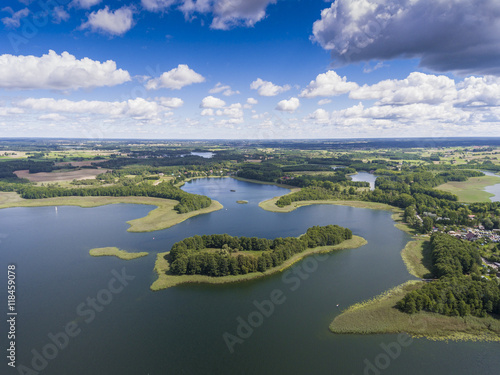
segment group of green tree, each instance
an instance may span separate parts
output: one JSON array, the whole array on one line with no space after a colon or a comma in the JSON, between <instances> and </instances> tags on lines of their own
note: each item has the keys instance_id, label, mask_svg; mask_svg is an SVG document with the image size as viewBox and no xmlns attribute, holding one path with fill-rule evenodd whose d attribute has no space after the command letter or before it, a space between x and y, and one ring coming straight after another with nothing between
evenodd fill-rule
<instances>
[{"instance_id":1,"label":"group of green tree","mask_svg":"<svg viewBox=\"0 0 500 375\"><path fill-rule=\"evenodd\" d=\"M377 169L376 188L372 191L352 187L353 182L344 182L334 183L325 179L301 178L302 181L307 181L311 183L300 191L283 196L276 202L276 206L283 207L296 201L315 200L360 200L384 203L404 209L404 220L411 226L425 233L430 231L436 225L482 225L487 229L500 229L500 202L484 202L469 204L458 202L458 197L454 194L436 189L435 187L449 181L464 181L471 177L484 176L482 172L474 170L464 170L460 169L437 172L428 171L426 167L419 166L408 170L400 171Z\"/></svg>"},{"instance_id":2,"label":"group of green tree","mask_svg":"<svg viewBox=\"0 0 500 375\"><path fill-rule=\"evenodd\" d=\"M111 196L115 197L134 196L142 196L177 200L179 203L173 208L180 213L185 213L211 206L211 199L205 196L188 193L169 183L165 182L155 185L145 182L137 184L92 187L70 188L64 188L56 185L42 186L23 185L19 186L16 191L25 199L37 199L70 196Z\"/></svg>"},{"instance_id":3,"label":"group of green tree","mask_svg":"<svg viewBox=\"0 0 500 375\"><path fill-rule=\"evenodd\" d=\"M336 245L352 237L352 230L335 225L315 226L308 229L306 233L298 238L294 237L278 238L273 240L254 237L234 237L227 234L220 234L197 236L187 238L174 244L166 257L170 263L170 271L175 275L192 275L196 274L216 277L245 274L255 272L264 272L269 269L280 265L295 254L302 252L308 248ZM249 252L261 252L247 255L242 253Z\"/></svg>"},{"instance_id":4,"label":"group of green tree","mask_svg":"<svg viewBox=\"0 0 500 375\"><path fill-rule=\"evenodd\" d=\"M397 307L404 312L412 314L422 311L433 312L449 316L464 316L471 315L480 317L500 313L500 287L498 282L481 276L480 268L481 262L478 251L473 244L442 233L434 233L431 238L431 252L434 275L440 279L425 283L422 288L409 293L397 303Z\"/></svg>"}]
</instances>

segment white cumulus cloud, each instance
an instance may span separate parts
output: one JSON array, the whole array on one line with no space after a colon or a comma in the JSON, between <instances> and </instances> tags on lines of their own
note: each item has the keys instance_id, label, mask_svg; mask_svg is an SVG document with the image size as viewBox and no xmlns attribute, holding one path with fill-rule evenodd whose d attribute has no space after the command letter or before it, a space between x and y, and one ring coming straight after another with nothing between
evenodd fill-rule
<instances>
[{"instance_id":1,"label":"white cumulus cloud","mask_svg":"<svg viewBox=\"0 0 500 375\"><path fill-rule=\"evenodd\" d=\"M275 96L279 94L287 91L291 89L291 85L278 86L269 81L265 81L260 78L252 82L250 88L258 91L259 96Z\"/></svg>"},{"instance_id":2,"label":"white cumulus cloud","mask_svg":"<svg viewBox=\"0 0 500 375\"><path fill-rule=\"evenodd\" d=\"M184 103L182 99L178 98L164 97L154 99L157 100L162 105L166 107L173 108L177 108L181 107Z\"/></svg>"},{"instance_id":3,"label":"white cumulus cloud","mask_svg":"<svg viewBox=\"0 0 500 375\"><path fill-rule=\"evenodd\" d=\"M182 0L182 4L179 8L184 14L186 18L192 18L194 13L202 13L204 14L211 13L213 17L210 27L214 29L227 30L239 26L251 27L266 17L266 9L269 4L275 4L277 0Z\"/></svg>"},{"instance_id":4,"label":"white cumulus cloud","mask_svg":"<svg viewBox=\"0 0 500 375\"><path fill-rule=\"evenodd\" d=\"M95 61L88 58L79 59L65 51L60 55L51 50L41 57L31 56L17 56L8 54L0 55L0 87L8 89L48 89L71 90L82 88L91 88L105 86L114 86L132 80L127 70L117 69L115 61L110 60L103 62Z\"/></svg>"},{"instance_id":5,"label":"white cumulus cloud","mask_svg":"<svg viewBox=\"0 0 500 375\"><path fill-rule=\"evenodd\" d=\"M82 24L80 28L83 29L90 29L91 31L116 36L123 35L133 27L133 8L125 6L114 11L110 11L108 6L104 6L106 7L95 12L92 12L88 17L88 21Z\"/></svg>"},{"instance_id":6,"label":"white cumulus cloud","mask_svg":"<svg viewBox=\"0 0 500 375\"><path fill-rule=\"evenodd\" d=\"M290 98L292 99L287 100L283 100L278 103L275 109L279 111L292 112L293 112L298 109L299 105L300 107L300 102L298 98L294 97Z\"/></svg>"},{"instance_id":7,"label":"white cumulus cloud","mask_svg":"<svg viewBox=\"0 0 500 375\"><path fill-rule=\"evenodd\" d=\"M346 77L340 77L335 71L331 70L329 71L318 75L315 80L311 81L307 87L307 88L302 91L299 96L309 98L321 96L335 96L343 94L355 89L359 86L354 82L348 82Z\"/></svg>"},{"instance_id":8,"label":"white cumulus cloud","mask_svg":"<svg viewBox=\"0 0 500 375\"><path fill-rule=\"evenodd\" d=\"M175 89L180 89L191 84L204 82L205 78L201 75L193 70L188 67L190 66L183 64L179 64L178 67L171 70L163 73L160 77L149 80L146 84L146 88L149 90L154 90L162 88Z\"/></svg>"},{"instance_id":9,"label":"white cumulus cloud","mask_svg":"<svg viewBox=\"0 0 500 375\"><path fill-rule=\"evenodd\" d=\"M206 96L202 101L200 105L201 108L223 108L226 104L224 100L211 96Z\"/></svg>"}]
</instances>

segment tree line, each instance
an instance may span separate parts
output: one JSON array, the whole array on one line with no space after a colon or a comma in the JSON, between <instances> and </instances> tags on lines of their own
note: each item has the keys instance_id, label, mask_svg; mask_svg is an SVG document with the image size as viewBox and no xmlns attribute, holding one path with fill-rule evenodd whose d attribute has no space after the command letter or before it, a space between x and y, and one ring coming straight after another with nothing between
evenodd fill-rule
<instances>
[{"instance_id":1,"label":"tree line","mask_svg":"<svg viewBox=\"0 0 500 375\"><path fill-rule=\"evenodd\" d=\"M273 240L254 237L234 237L227 234L216 234L190 237L176 243L172 247L166 258L170 263L170 272L175 275L192 275L196 274L216 277L245 274L255 272L264 272L269 269L280 265L295 254L302 252L308 248L336 245L352 237L352 230L335 225L317 226L309 228L306 233L298 238L294 237L277 238ZM241 253L259 251L260 255L245 255Z\"/></svg>"},{"instance_id":2,"label":"tree line","mask_svg":"<svg viewBox=\"0 0 500 375\"><path fill-rule=\"evenodd\" d=\"M18 186L17 191L23 199L37 199L70 196L111 196L115 197L132 196L142 196L177 200L179 203L173 208L180 213L186 213L211 206L211 199L205 196L188 193L178 188L167 182L163 182L157 185L153 185L145 182L136 185L132 184L127 186L121 185L93 187L75 188L65 188L54 185L37 187L30 185L26 186L22 185Z\"/></svg>"},{"instance_id":3,"label":"tree line","mask_svg":"<svg viewBox=\"0 0 500 375\"><path fill-rule=\"evenodd\" d=\"M490 314L500 314L500 288L498 282L482 278L480 274L480 268L481 261L477 250L474 246L467 242L442 233L434 233L431 238L431 252L433 268L433 272L439 279L425 284L420 289L410 292L395 305L402 311L411 314L423 311L433 312L449 316L465 316L470 315L480 317L484 317Z\"/></svg>"}]
</instances>

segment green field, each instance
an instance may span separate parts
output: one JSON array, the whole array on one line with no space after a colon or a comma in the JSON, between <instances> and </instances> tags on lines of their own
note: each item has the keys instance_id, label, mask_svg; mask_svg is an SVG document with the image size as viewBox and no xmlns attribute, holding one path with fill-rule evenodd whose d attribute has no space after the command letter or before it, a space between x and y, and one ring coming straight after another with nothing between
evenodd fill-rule
<instances>
[{"instance_id":1,"label":"green field","mask_svg":"<svg viewBox=\"0 0 500 375\"><path fill-rule=\"evenodd\" d=\"M23 199L16 193L0 193L0 209L14 207L67 206L94 207L111 204L127 203L128 204L143 204L156 206L158 207L149 212L147 216L126 222L130 225L129 232L148 232L165 229L173 226L194 216L219 210L224 207L218 202L213 199L211 206L203 209L183 214L179 214L173 207L179 203L175 200L147 197L63 197L40 199Z\"/></svg>"},{"instance_id":2,"label":"green field","mask_svg":"<svg viewBox=\"0 0 500 375\"><path fill-rule=\"evenodd\" d=\"M296 254L279 266L268 270L264 272L256 272L243 275L217 277L213 277L202 275L184 275L178 276L169 274L169 263L164 257L168 252L162 253L158 253L154 269L159 278L151 285L150 289L156 291L169 288L177 285L189 283L200 283L219 284L239 282L255 279L270 275L284 270L305 257L314 254L326 253L337 250L352 249L365 245L367 241L361 237L357 236L353 236L353 238L345 241L340 244L333 246L325 246L308 249L302 253Z\"/></svg>"},{"instance_id":3,"label":"green field","mask_svg":"<svg viewBox=\"0 0 500 375\"><path fill-rule=\"evenodd\" d=\"M434 340L461 340L484 341L500 341L500 320L491 317L481 318L471 316L463 317L451 317L433 313L422 312L412 315L401 312L394 307L397 301L403 298L405 294L422 286L425 282L413 281L408 281L370 300L353 305L344 311L334 319L329 328L333 333L342 334L367 334L400 333L404 332L417 337L424 337Z\"/></svg>"},{"instance_id":4,"label":"green field","mask_svg":"<svg viewBox=\"0 0 500 375\"><path fill-rule=\"evenodd\" d=\"M436 187L437 189L450 192L458 196L459 201L468 203L477 202L488 202L493 195L483 190L487 186L495 185L500 183L500 177L490 176L485 176L481 177L474 177L470 178L466 181L452 181Z\"/></svg>"},{"instance_id":5,"label":"green field","mask_svg":"<svg viewBox=\"0 0 500 375\"><path fill-rule=\"evenodd\" d=\"M124 250L121 250L115 247L106 247L102 248L95 248L90 250L89 253L90 255L95 257L106 256L115 256L121 259L126 260L130 260L146 256L150 253L146 252L142 252L134 253L128 252Z\"/></svg>"}]
</instances>

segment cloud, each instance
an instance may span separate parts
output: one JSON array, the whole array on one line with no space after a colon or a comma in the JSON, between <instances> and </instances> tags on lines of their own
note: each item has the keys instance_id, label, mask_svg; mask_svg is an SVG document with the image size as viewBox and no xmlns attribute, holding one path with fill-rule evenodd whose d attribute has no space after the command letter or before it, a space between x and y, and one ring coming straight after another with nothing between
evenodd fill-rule
<instances>
[{"instance_id":1,"label":"cloud","mask_svg":"<svg viewBox=\"0 0 500 375\"><path fill-rule=\"evenodd\" d=\"M292 97L291 99L287 100L283 100L278 103L275 109L279 111L292 112L293 112L298 109L299 105L300 107L300 102L298 98Z\"/></svg>"},{"instance_id":2,"label":"cloud","mask_svg":"<svg viewBox=\"0 0 500 375\"><path fill-rule=\"evenodd\" d=\"M323 105L328 104L332 102L332 100L328 99L322 99L318 101L318 105Z\"/></svg>"},{"instance_id":3,"label":"cloud","mask_svg":"<svg viewBox=\"0 0 500 375\"><path fill-rule=\"evenodd\" d=\"M206 96L202 101L200 105L200 108L222 108L226 105L225 101L222 100L218 98L211 96Z\"/></svg>"},{"instance_id":4,"label":"cloud","mask_svg":"<svg viewBox=\"0 0 500 375\"><path fill-rule=\"evenodd\" d=\"M13 15L10 17L5 17L1 19L2 23L7 27L12 28L16 28L20 27L20 20L25 17L27 17L30 13L29 9L25 8L16 12L14 12L11 7L6 7L2 9L2 11L11 13Z\"/></svg>"},{"instance_id":5,"label":"cloud","mask_svg":"<svg viewBox=\"0 0 500 375\"><path fill-rule=\"evenodd\" d=\"M325 110L321 108L316 110L308 116L308 118L313 120L317 123L328 123L330 120L330 114Z\"/></svg>"},{"instance_id":6,"label":"cloud","mask_svg":"<svg viewBox=\"0 0 500 375\"><path fill-rule=\"evenodd\" d=\"M53 22L58 24L62 22L63 21L68 21L70 17L69 13L65 11L63 7L61 6L57 7L54 7L52 15L53 19Z\"/></svg>"},{"instance_id":7,"label":"cloud","mask_svg":"<svg viewBox=\"0 0 500 375\"><path fill-rule=\"evenodd\" d=\"M359 86L354 82L348 82L346 77L340 77L335 71L331 70L327 72L318 75L315 80L311 81L305 90L302 91L299 96L302 97L311 98L321 96L335 96L343 94L348 92L357 88Z\"/></svg>"},{"instance_id":8,"label":"cloud","mask_svg":"<svg viewBox=\"0 0 500 375\"><path fill-rule=\"evenodd\" d=\"M48 113L50 114L45 114L38 117L39 120L60 121L68 120L66 119L68 118L57 113Z\"/></svg>"},{"instance_id":9,"label":"cloud","mask_svg":"<svg viewBox=\"0 0 500 375\"><path fill-rule=\"evenodd\" d=\"M160 104L166 107L173 108L177 108L181 107L184 103L182 99L178 98L162 97L158 98L155 98L155 100L160 102Z\"/></svg>"},{"instance_id":10,"label":"cloud","mask_svg":"<svg viewBox=\"0 0 500 375\"><path fill-rule=\"evenodd\" d=\"M106 7L95 12L92 12L88 17L88 21L84 23L80 26L80 29L85 29L89 28L91 31L116 36L124 34L132 28L133 24L133 8L125 6L114 11L110 11L108 6L104 6Z\"/></svg>"},{"instance_id":11,"label":"cloud","mask_svg":"<svg viewBox=\"0 0 500 375\"><path fill-rule=\"evenodd\" d=\"M214 94L221 93L221 91L224 96L229 96L241 93L238 91L233 91L229 85L224 85L220 82L216 84L215 87L210 90L209 89L209 93Z\"/></svg>"},{"instance_id":12,"label":"cloud","mask_svg":"<svg viewBox=\"0 0 500 375\"><path fill-rule=\"evenodd\" d=\"M243 107L246 109L252 109L254 105L258 104L258 100L255 99L251 97L249 97Z\"/></svg>"},{"instance_id":13,"label":"cloud","mask_svg":"<svg viewBox=\"0 0 500 375\"><path fill-rule=\"evenodd\" d=\"M420 103L436 104L453 101L457 95L457 90L455 85L455 81L445 76L437 76L416 72L412 72L406 79L400 80L385 80L371 86L365 85L351 92L349 96L351 99L362 100L370 100L374 99L379 100L379 103L386 104L397 104Z\"/></svg>"},{"instance_id":14,"label":"cloud","mask_svg":"<svg viewBox=\"0 0 500 375\"><path fill-rule=\"evenodd\" d=\"M278 86L269 81L264 81L259 78L251 83L250 88L254 90L258 90L258 94L261 96L275 96L279 94L287 91L291 89L291 85Z\"/></svg>"},{"instance_id":15,"label":"cloud","mask_svg":"<svg viewBox=\"0 0 500 375\"><path fill-rule=\"evenodd\" d=\"M17 103L19 107L30 109L36 111L50 111L49 115L55 113L69 113L78 114L107 116L113 118L118 118L129 117L136 120L159 120L167 110L156 101L148 100L141 98L132 99L120 102L94 101L80 100L82 101L72 101L67 99L39 98L29 98L20 101Z\"/></svg>"},{"instance_id":16,"label":"cloud","mask_svg":"<svg viewBox=\"0 0 500 375\"><path fill-rule=\"evenodd\" d=\"M165 10L172 6L173 4L177 2L177 0L141 0L141 5L147 10L153 12L160 12Z\"/></svg>"},{"instance_id":17,"label":"cloud","mask_svg":"<svg viewBox=\"0 0 500 375\"><path fill-rule=\"evenodd\" d=\"M75 90L81 88L89 88L118 85L131 80L129 73L124 70L116 68L116 64L112 59L102 63L88 58L79 59L65 51L60 55L51 50L41 57L29 56L16 56L8 54L0 55L0 88L13 89L42 89Z\"/></svg>"},{"instance_id":18,"label":"cloud","mask_svg":"<svg viewBox=\"0 0 500 375\"><path fill-rule=\"evenodd\" d=\"M321 12L321 19L316 21L313 26L313 40L317 42L325 49L330 50L334 60L340 65L352 62L375 60L389 60L397 58L420 58L420 66L439 72L452 71L463 75L474 74L500 75L500 2L492 0L479 1L471 0L450 0L446 1L426 0L337 0Z\"/></svg>"},{"instance_id":19,"label":"cloud","mask_svg":"<svg viewBox=\"0 0 500 375\"><path fill-rule=\"evenodd\" d=\"M212 29L227 30L239 26L252 27L258 22L265 18L268 4L275 4L277 0L187 0L183 0L179 8L184 14L187 19L192 18L194 13L204 13L202 14L212 13L213 19L210 26Z\"/></svg>"},{"instance_id":20,"label":"cloud","mask_svg":"<svg viewBox=\"0 0 500 375\"><path fill-rule=\"evenodd\" d=\"M177 90L194 83L200 83L205 81L204 77L188 67L188 65L183 64L179 64L178 67L171 70L162 74L159 78L155 78L150 80L146 83L146 88L149 90L155 90L161 88L175 89Z\"/></svg>"},{"instance_id":21,"label":"cloud","mask_svg":"<svg viewBox=\"0 0 500 375\"><path fill-rule=\"evenodd\" d=\"M94 6L100 3L103 0L74 0L70 3L70 7L75 7L85 9L89 9Z\"/></svg>"}]
</instances>

